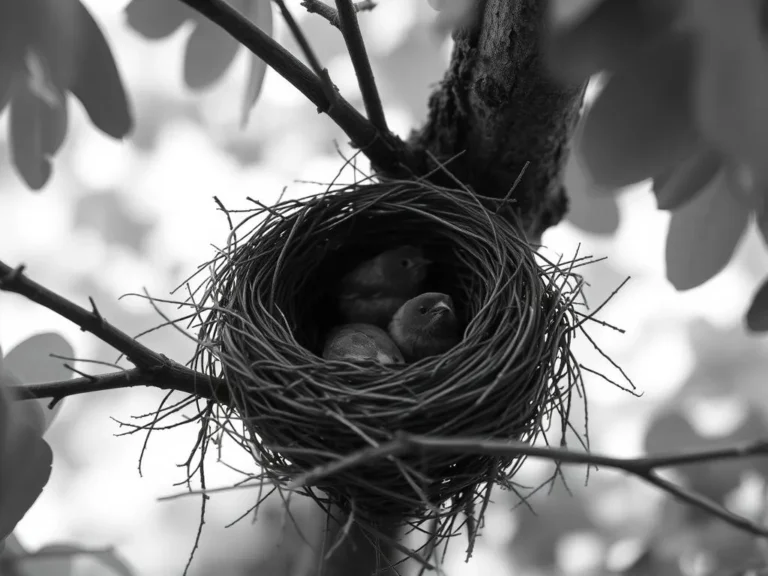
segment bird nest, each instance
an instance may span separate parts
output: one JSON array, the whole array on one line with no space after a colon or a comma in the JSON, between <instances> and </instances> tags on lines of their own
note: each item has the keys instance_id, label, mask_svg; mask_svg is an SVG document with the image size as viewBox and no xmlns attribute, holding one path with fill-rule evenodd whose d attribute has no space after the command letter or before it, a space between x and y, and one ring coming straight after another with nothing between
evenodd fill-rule
<instances>
[{"instance_id":1,"label":"bird nest","mask_svg":"<svg viewBox=\"0 0 768 576\"><path fill-rule=\"evenodd\" d=\"M493 201L460 189L447 189L421 182L358 183L299 200L282 201L271 207L257 205L232 231L228 244L209 265L211 274L204 284L204 295L194 302L203 317L195 368L226 381L229 408L218 413L223 429L242 422L242 439L271 481L285 485L298 476L360 450L392 441L400 433L443 438L473 437L531 442L544 432L556 411L567 422L572 391L581 385L580 373L568 347L579 320L573 306L578 292L570 266L542 261L515 222L488 209ZM432 263L426 289L451 295L464 329L462 342L448 352L404 366L328 362L321 357L324 335L337 321L338 281L356 264L392 247L406 244L423 245ZM421 447L419 451L362 462L320 476L304 491L322 503L336 505L362 521L395 517L419 521L439 515L454 518L478 501L485 502L494 483L509 487L521 458L470 453L458 454Z\"/></svg>"}]
</instances>

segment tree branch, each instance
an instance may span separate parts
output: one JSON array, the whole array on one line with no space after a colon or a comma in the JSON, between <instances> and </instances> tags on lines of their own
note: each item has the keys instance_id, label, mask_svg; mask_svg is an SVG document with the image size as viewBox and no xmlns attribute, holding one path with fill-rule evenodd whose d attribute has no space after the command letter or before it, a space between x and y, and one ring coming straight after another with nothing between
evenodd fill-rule
<instances>
[{"instance_id":1,"label":"tree branch","mask_svg":"<svg viewBox=\"0 0 768 576\"><path fill-rule=\"evenodd\" d=\"M153 351L110 324L103 318L91 300L93 310L89 311L57 294L28 278L24 273L24 265L14 269L0 260L0 290L19 294L34 302L47 308L78 325L83 330L93 334L126 356L131 362L140 367L150 367L160 365L168 361L164 356Z\"/></svg>"},{"instance_id":2,"label":"tree branch","mask_svg":"<svg viewBox=\"0 0 768 576\"><path fill-rule=\"evenodd\" d=\"M530 163L521 181L510 197L514 211L521 216L530 240L538 242L543 231L560 221L567 210L567 200L562 184L562 173L569 150L569 140L577 121L585 85L564 86L554 81L548 72L540 45L546 30L546 3L539 0L485 0L477 3L476 21L454 33L455 44L451 63L438 89L430 98L428 122L410 138L417 151L428 150L442 162L463 152L461 157L451 162L450 169L462 181L484 195L505 198L526 163Z\"/></svg>"},{"instance_id":3,"label":"tree branch","mask_svg":"<svg viewBox=\"0 0 768 576\"><path fill-rule=\"evenodd\" d=\"M290 29L295 39L305 56L310 66L317 76L321 78L325 94L332 107L339 95L331 80L327 69L323 68L303 32L287 7L284 0L274 0L280 9L284 20Z\"/></svg>"},{"instance_id":4,"label":"tree branch","mask_svg":"<svg viewBox=\"0 0 768 576\"><path fill-rule=\"evenodd\" d=\"M227 404L229 400L228 390L223 381L211 378L186 367L148 348L106 321L101 315L91 298L92 311L87 310L33 281L25 275L23 266L14 269L0 260L0 290L19 294L71 321L85 331L89 332L122 353L135 365L135 369L56 382L10 388L21 398L52 398L55 402L67 396L98 391L144 385L180 391Z\"/></svg>"},{"instance_id":5,"label":"tree branch","mask_svg":"<svg viewBox=\"0 0 768 576\"><path fill-rule=\"evenodd\" d=\"M179 0L222 28L287 80L323 112L327 114L350 138L353 145L362 150L377 167L391 175L405 177L413 173L417 165L413 153L405 143L391 132L381 132L340 95L331 103L326 95L322 79L315 74L278 43L254 25L223 0Z\"/></svg>"},{"instance_id":6,"label":"tree branch","mask_svg":"<svg viewBox=\"0 0 768 576\"><path fill-rule=\"evenodd\" d=\"M345 41L356 75L368 117L372 124L383 134L389 132L380 98L357 18L355 9L352 0L336 0L339 26Z\"/></svg>"},{"instance_id":7,"label":"tree branch","mask_svg":"<svg viewBox=\"0 0 768 576\"><path fill-rule=\"evenodd\" d=\"M481 454L506 458L523 457L537 458L564 464L580 464L605 467L624 472L644 480L680 500L699 508L737 528L758 536L768 536L768 529L728 510L713 500L671 482L658 475L658 469L688 465L696 463L763 456L768 456L768 441L760 441L749 444L677 455L639 458L618 458L585 452L572 451L564 448L538 447L519 442L467 437L459 438L438 438L400 433L394 441L355 452L328 464L319 466L295 479L290 488L295 488L315 484L327 476L355 467L392 456L399 456L420 451L438 452L454 454ZM289 454L290 448L275 448Z\"/></svg>"},{"instance_id":8,"label":"tree branch","mask_svg":"<svg viewBox=\"0 0 768 576\"><path fill-rule=\"evenodd\" d=\"M223 404L228 404L229 398L227 387L222 380L209 377L173 362L169 362L149 369L139 368L48 383L14 386L6 387L20 399L36 399L51 398L55 403L68 396L141 386L148 386L190 394L209 400L214 400Z\"/></svg>"},{"instance_id":9,"label":"tree branch","mask_svg":"<svg viewBox=\"0 0 768 576\"><path fill-rule=\"evenodd\" d=\"M322 0L302 0L301 5L304 6L308 13L315 13L327 20L331 25L337 28L340 27L338 14L336 10L329 6ZM361 0L363 1L354 2L353 5L355 12L368 11L374 9L377 5L371 0Z\"/></svg>"}]
</instances>

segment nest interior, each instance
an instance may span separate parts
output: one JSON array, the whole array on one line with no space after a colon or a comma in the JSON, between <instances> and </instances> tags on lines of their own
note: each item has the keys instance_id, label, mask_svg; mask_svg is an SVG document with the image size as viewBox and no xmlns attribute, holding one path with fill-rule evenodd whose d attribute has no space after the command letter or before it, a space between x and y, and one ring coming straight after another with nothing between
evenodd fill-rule
<instances>
[{"instance_id":1,"label":"nest interior","mask_svg":"<svg viewBox=\"0 0 768 576\"><path fill-rule=\"evenodd\" d=\"M202 304L207 311L199 339L207 344L198 356L198 367L226 380L233 402L259 452L260 464L272 478L287 482L293 476L366 447L391 440L397 431L441 437L477 437L531 441L544 430L548 415L557 410L566 417L572 389L579 381L568 348L573 325L572 300L563 288L569 273L556 266L542 266L517 225L487 209L476 195L464 190L449 190L418 182L361 183L307 198L256 209L233 231L228 245L212 264ZM402 244L422 245L432 262L427 289L452 295L465 331L462 342L448 353L401 367L326 362L319 356L325 332L338 322L336 300L342 275L367 257ZM360 465L326 477L317 485L329 502L364 516L426 518L440 505L454 515L496 484L507 484L520 460L482 455L420 452Z\"/></svg>"}]
</instances>

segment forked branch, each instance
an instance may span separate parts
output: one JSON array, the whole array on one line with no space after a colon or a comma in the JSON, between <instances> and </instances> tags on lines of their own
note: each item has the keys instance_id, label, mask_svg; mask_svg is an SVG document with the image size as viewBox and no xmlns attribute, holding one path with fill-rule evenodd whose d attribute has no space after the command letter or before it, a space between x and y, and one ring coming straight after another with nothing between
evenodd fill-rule
<instances>
[{"instance_id":1,"label":"forked branch","mask_svg":"<svg viewBox=\"0 0 768 576\"><path fill-rule=\"evenodd\" d=\"M222 28L294 86L322 111L327 114L350 138L354 146L362 150L377 168L393 176L407 176L418 172L413 152L403 141L388 131L382 132L338 94L334 101L329 100L327 93L327 83L277 42L252 23L224 0L179 0Z\"/></svg>"}]
</instances>

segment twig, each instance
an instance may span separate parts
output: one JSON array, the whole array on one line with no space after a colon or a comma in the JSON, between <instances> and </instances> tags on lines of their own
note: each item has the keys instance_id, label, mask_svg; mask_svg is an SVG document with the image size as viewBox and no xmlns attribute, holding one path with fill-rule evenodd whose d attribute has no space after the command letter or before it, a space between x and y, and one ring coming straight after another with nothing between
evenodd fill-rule
<instances>
[{"instance_id":1,"label":"twig","mask_svg":"<svg viewBox=\"0 0 768 576\"><path fill-rule=\"evenodd\" d=\"M303 32L295 20L285 4L284 0L272 0L277 4L281 11L283 18L290 29L295 39L299 45L313 71L322 79L326 97L327 97L332 108L339 94L331 80L327 69L323 68Z\"/></svg>"},{"instance_id":2,"label":"twig","mask_svg":"<svg viewBox=\"0 0 768 576\"><path fill-rule=\"evenodd\" d=\"M330 463L315 468L297 478L290 486L295 489L314 484L327 476L379 459L424 450L432 453L481 454L508 458L521 456L543 459L563 464L582 464L592 466L600 466L624 472L646 481L676 498L701 509L733 526L755 535L764 537L768 536L768 529L748 519L733 513L713 500L670 482L657 474L659 469L712 461L768 456L768 440L724 448L698 451L686 454L638 458L618 458L560 448L538 447L519 442L467 437L463 438L441 438L411 435L401 433L395 440L378 446L364 449Z\"/></svg>"},{"instance_id":3,"label":"twig","mask_svg":"<svg viewBox=\"0 0 768 576\"><path fill-rule=\"evenodd\" d=\"M336 0L339 26L345 41L358 81L367 115L372 124L383 134L389 132L380 98L357 18L355 9L352 0Z\"/></svg>"},{"instance_id":4,"label":"twig","mask_svg":"<svg viewBox=\"0 0 768 576\"><path fill-rule=\"evenodd\" d=\"M339 28L339 20L337 11L323 2L323 0L303 0L300 5L304 6L308 13L313 13L317 14L329 22L334 27ZM376 7L376 3L371 0L361 0L363 1L354 2L353 6L356 12L367 11L372 10Z\"/></svg>"},{"instance_id":5,"label":"twig","mask_svg":"<svg viewBox=\"0 0 768 576\"><path fill-rule=\"evenodd\" d=\"M138 367L150 367L164 364L169 361L164 356L153 351L110 324L100 314L91 299L93 311L89 311L68 300L26 277L24 273L24 265L14 269L0 260L0 290L16 293L53 311L76 324L83 330L91 333L123 354Z\"/></svg>"},{"instance_id":6,"label":"twig","mask_svg":"<svg viewBox=\"0 0 768 576\"><path fill-rule=\"evenodd\" d=\"M145 385L174 390L218 401L225 404L229 401L228 390L223 382L192 370L148 348L109 323L101 316L92 299L90 300L93 311L89 311L33 281L25 275L23 266L14 269L0 260L0 290L19 294L73 322L83 330L92 334L122 353L136 365L134 369L55 382L10 388L19 398L51 398L56 402L67 396L91 392Z\"/></svg>"},{"instance_id":7,"label":"twig","mask_svg":"<svg viewBox=\"0 0 768 576\"><path fill-rule=\"evenodd\" d=\"M211 378L175 363L171 363L147 370L138 368L98 375L89 375L79 378L39 384L28 384L17 386L9 386L5 388L20 399L33 399L50 398L57 401L69 396L140 386L150 386L194 395L206 399L213 399L225 405L228 401L227 389L223 381Z\"/></svg>"},{"instance_id":8,"label":"twig","mask_svg":"<svg viewBox=\"0 0 768 576\"><path fill-rule=\"evenodd\" d=\"M353 145L361 149L376 167L392 175L407 175L418 171L418 164L414 152L401 139L389 132L382 133L339 94L332 106L326 95L322 80L284 48L223 0L179 0L222 28L288 81L317 106L319 111L324 112L350 137Z\"/></svg>"}]
</instances>

